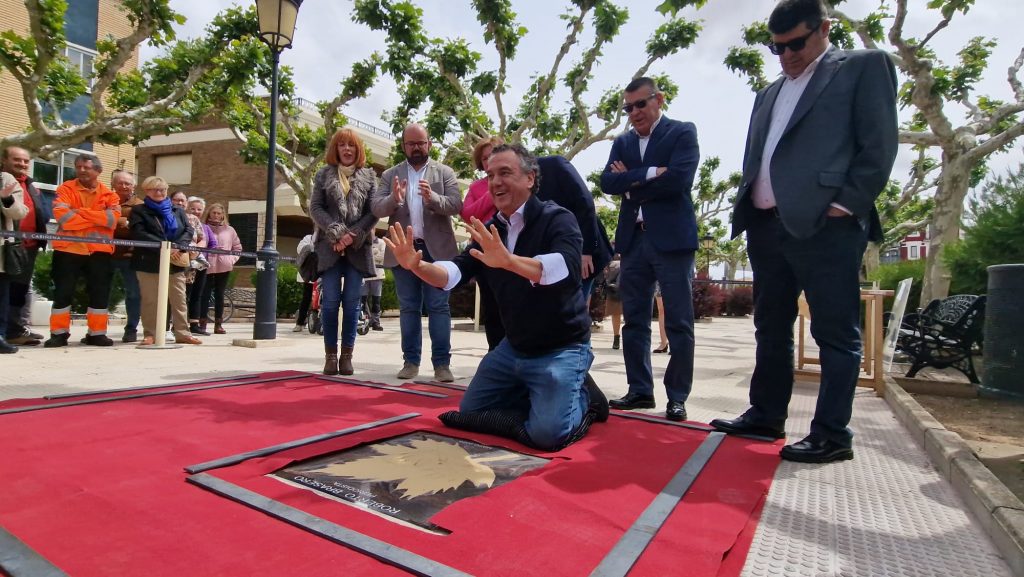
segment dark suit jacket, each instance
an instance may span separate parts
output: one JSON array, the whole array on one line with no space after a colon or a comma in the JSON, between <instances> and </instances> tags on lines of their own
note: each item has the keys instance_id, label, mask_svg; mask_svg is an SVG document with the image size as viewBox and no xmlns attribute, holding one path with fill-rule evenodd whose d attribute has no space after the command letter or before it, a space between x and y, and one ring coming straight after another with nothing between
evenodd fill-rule
<instances>
[{"instance_id":1,"label":"dark suit jacket","mask_svg":"<svg viewBox=\"0 0 1024 577\"><path fill-rule=\"evenodd\" d=\"M869 226L871 240L881 240L881 230L874 202L887 183L897 153L898 135L896 102L897 80L894 65L884 52L873 50L847 51L831 48L819 63L773 153L770 174L780 219L789 233L798 238L808 238L824 226L829 203L841 204ZM733 219L733 238L746 229L753 210L750 195L760 167L774 103L784 81L782 77L756 94L745 150L742 180Z\"/></svg>"},{"instance_id":2,"label":"dark suit jacket","mask_svg":"<svg viewBox=\"0 0 1024 577\"><path fill-rule=\"evenodd\" d=\"M697 246L697 227L691 196L691 189L699 163L699 151L694 123L675 121L663 115L652 133L643 159L640 158L639 139L634 131L630 130L618 136L613 143L607 166L601 176L601 186L604 193L623 197L616 234L616 251L624 254L630 246L639 209L643 206L643 215L647 234L656 248L663 251L695 250ZM646 177L649 167L667 167L668 171L649 181ZM609 167L614 161L622 161L628 169L625 173L612 173Z\"/></svg>"},{"instance_id":3,"label":"dark suit jacket","mask_svg":"<svg viewBox=\"0 0 1024 577\"><path fill-rule=\"evenodd\" d=\"M452 217L458 215L462 207L462 196L458 188L455 173L451 168L433 160L428 160L424 177L430 184L433 193L431 201L423 204L424 243L432 258L436 260L449 260L458 253L454 232L451 221ZM388 226L398 223L403 227L410 226L411 220L407 197L405 203L400 206L391 199L392 182L395 175L401 180L407 180L409 166L407 161L386 170L382 175L382 182L371 198L371 211L377 218L388 218ZM391 249L386 249L384 266L390 268L398 266ZM406 195L418 194L418 190L408 190Z\"/></svg>"},{"instance_id":4,"label":"dark suit jacket","mask_svg":"<svg viewBox=\"0 0 1024 577\"><path fill-rule=\"evenodd\" d=\"M162 213L154 210L144 204L140 204L133 207L130 217L129 224L132 240L161 242L168 240L176 244L190 245L193 237L193 231L188 222L188 218L180 207L172 207L172 212L177 223L177 233L175 239L166 239ZM160 256L159 249L143 247L134 247L130 268L136 271L151 273L158 273L160 269ZM171 263L169 272L174 273L186 270Z\"/></svg>"},{"instance_id":5,"label":"dark suit jacket","mask_svg":"<svg viewBox=\"0 0 1024 577\"><path fill-rule=\"evenodd\" d=\"M612 249L601 224L597 219L593 196L579 173L568 160L560 155L537 158L540 169L540 183L535 195L540 201L551 201L573 213L577 220L583 239L582 255L592 255L595 274L603 269L611 260Z\"/></svg>"}]
</instances>

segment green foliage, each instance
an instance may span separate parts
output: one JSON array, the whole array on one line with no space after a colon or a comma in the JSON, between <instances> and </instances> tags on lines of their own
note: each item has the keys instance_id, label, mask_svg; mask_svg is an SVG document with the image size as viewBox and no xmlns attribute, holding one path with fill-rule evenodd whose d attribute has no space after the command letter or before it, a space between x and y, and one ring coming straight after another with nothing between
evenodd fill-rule
<instances>
[{"instance_id":1,"label":"green foliage","mask_svg":"<svg viewBox=\"0 0 1024 577\"><path fill-rule=\"evenodd\" d=\"M277 293L276 316L280 318L292 316L297 311L301 302L303 290L303 283L297 282L297 268L293 264L283 261L277 261ZM258 272L254 270L250 275L251 286L257 286Z\"/></svg>"},{"instance_id":2,"label":"green foliage","mask_svg":"<svg viewBox=\"0 0 1024 577\"><path fill-rule=\"evenodd\" d=\"M985 183L982 192L968 202L964 240L945 248L944 259L952 274L951 290L952 294L984 294L987 289L987 267L992 265L1024 262L1024 165L1004 176L995 178Z\"/></svg>"},{"instance_id":3,"label":"green foliage","mask_svg":"<svg viewBox=\"0 0 1024 577\"><path fill-rule=\"evenodd\" d=\"M45 298L52 301L54 294L54 288L52 280L52 251L47 250L38 253L32 278L33 288ZM81 279L76 286L71 307L74 314L86 314L88 307L88 293L85 281ZM125 293L120 273L114 273L111 285L111 290L108 305L108 310L112 310L124 301Z\"/></svg>"},{"instance_id":4,"label":"green foliage","mask_svg":"<svg viewBox=\"0 0 1024 577\"><path fill-rule=\"evenodd\" d=\"M386 267L385 272L385 278L382 284L381 305L383 311L398 310L399 306L392 269Z\"/></svg>"},{"instance_id":5,"label":"green foliage","mask_svg":"<svg viewBox=\"0 0 1024 577\"><path fill-rule=\"evenodd\" d=\"M921 307L920 300L926 261L921 259L882 264L868 276L869 280L878 282L881 289L888 290L895 290L899 282L907 278L913 279L906 309L908 313ZM886 297L884 303L884 310L891 310L894 297Z\"/></svg>"}]
</instances>

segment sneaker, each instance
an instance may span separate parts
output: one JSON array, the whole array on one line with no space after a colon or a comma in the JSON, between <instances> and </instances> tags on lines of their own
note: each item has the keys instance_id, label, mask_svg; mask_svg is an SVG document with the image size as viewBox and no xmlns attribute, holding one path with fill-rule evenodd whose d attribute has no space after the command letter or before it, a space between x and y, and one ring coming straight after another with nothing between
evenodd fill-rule
<instances>
[{"instance_id":1,"label":"sneaker","mask_svg":"<svg viewBox=\"0 0 1024 577\"><path fill-rule=\"evenodd\" d=\"M44 342L44 348L50 348L63 347L67 346L68 342L70 336L69 333L63 333L61 334L52 334L51 337Z\"/></svg>"},{"instance_id":2,"label":"sneaker","mask_svg":"<svg viewBox=\"0 0 1024 577\"><path fill-rule=\"evenodd\" d=\"M405 362L401 370L397 374L397 378L402 379L411 379L415 378L418 374L418 365L413 364L409 362Z\"/></svg>"},{"instance_id":3,"label":"sneaker","mask_svg":"<svg viewBox=\"0 0 1024 577\"><path fill-rule=\"evenodd\" d=\"M19 336L11 338L7 338L6 342L11 345L19 345L34 346L38 345L42 342L41 338L33 338L30 333L26 333Z\"/></svg>"},{"instance_id":4,"label":"sneaker","mask_svg":"<svg viewBox=\"0 0 1024 577\"><path fill-rule=\"evenodd\" d=\"M293 333L299 333L303 332L304 328L302 325L296 325L292 330Z\"/></svg>"},{"instance_id":5,"label":"sneaker","mask_svg":"<svg viewBox=\"0 0 1024 577\"><path fill-rule=\"evenodd\" d=\"M104 334L98 334L96 335L89 335L82 339L82 343L91 346L100 346L104 347L111 346L114 344L112 340Z\"/></svg>"},{"instance_id":6,"label":"sneaker","mask_svg":"<svg viewBox=\"0 0 1024 577\"><path fill-rule=\"evenodd\" d=\"M132 330L126 329L122 337L121 341L124 343L132 343L136 342L138 337L137 334L137 330Z\"/></svg>"},{"instance_id":7,"label":"sneaker","mask_svg":"<svg viewBox=\"0 0 1024 577\"><path fill-rule=\"evenodd\" d=\"M439 366L434 368L434 380L440 382L449 383L454 382L455 378L449 368L449 366Z\"/></svg>"}]
</instances>

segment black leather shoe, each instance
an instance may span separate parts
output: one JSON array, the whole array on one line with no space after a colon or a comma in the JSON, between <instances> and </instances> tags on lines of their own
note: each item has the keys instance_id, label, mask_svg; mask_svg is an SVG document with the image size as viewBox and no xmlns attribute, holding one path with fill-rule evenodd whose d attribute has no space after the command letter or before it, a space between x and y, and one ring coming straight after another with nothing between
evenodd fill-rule
<instances>
[{"instance_id":1,"label":"black leather shoe","mask_svg":"<svg viewBox=\"0 0 1024 577\"><path fill-rule=\"evenodd\" d=\"M588 393L589 399L588 411L592 413L594 421L599 422L603 422L607 421L609 414L609 402L603 392L596 384L592 377L587 373L584 381L584 385Z\"/></svg>"},{"instance_id":2,"label":"black leather shoe","mask_svg":"<svg viewBox=\"0 0 1024 577\"><path fill-rule=\"evenodd\" d=\"M711 426L718 430L729 434L744 435L753 435L779 439L785 438L785 432L779 429L761 425L754 424L747 420L745 414L735 419L715 419L710 422Z\"/></svg>"},{"instance_id":3,"label":"black leather shoe","mask_svg":"<svg viewBox=\"0 0 1024 577\"><path fill-rule=\"evenodd\" d=\"M784 446L780 453L781 457L786 460L805 463L826 463L854 459L854 454L852 448L831 441L818 438L812 435L796 443Z\"/></svg>"},{"instance_id":4,"label":"black leather shoe","mask_svg":"<svg viewBox=\"0 0 1024 577\"><path fill-rule=\"evenodd\" d=\"M70 336L69 333L62 333L60 334L51 334L51 337L44 342L44 348L52 348L63 347L67 346L68 342Z\"/></svg>"},{"instance_id":5,"label":"black leather shoe","mask_svg":"<svg viewBox=\"0 0 1024 577\"><path fill-rule=\"evenodd\" d=\"M680 401L672 401L670 400L667 405L666 416L669 421L682 421L687 419L687 413L685 407L684 402Z\"/></svg>"},{"instance_id":6,"label":"black leather shoe","mask_svg":"<svg viewBox=\"0 0 1024 577\"><path fill-rule=\"evenodd\" d=\"M104 334L99 334L95 335L88 335L82 339L82 343L91 346L100 346L105 347L113 345L113 341Z\"/></svg>"},{"instance_id":7,"label":"black leather shoe","mask_svg":"<svg viewBox=\"0 0 1024 577\"><path fill-rule=\"evenodd\" d=\"M0 337L0 354L10 354L17 353L19 349L18 347L7 343L7 342L4 338Z\"/></svg>"},{"instance_id":8,"label":"black leather shoe","mask_svg":"<svg viewBox=\"0 0 1024 577\"><path fill-rule=\"evenodd\" d=\"M627 393L626 395L618 399L609 400L610 407L621 410L628 410L644 408L655 408L656 404L653 395L643 395L635 393Z\"/></svg>"}]
</instances>

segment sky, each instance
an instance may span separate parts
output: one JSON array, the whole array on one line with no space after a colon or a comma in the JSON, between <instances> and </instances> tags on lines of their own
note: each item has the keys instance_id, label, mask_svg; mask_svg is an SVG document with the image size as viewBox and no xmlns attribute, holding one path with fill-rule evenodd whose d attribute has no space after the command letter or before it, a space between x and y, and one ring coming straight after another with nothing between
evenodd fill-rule
<instances>
[{"instance_id":1,"label":"sky","mask_svg":"<svg viewBox=\"0 0 1024 577\"><path fill-rule=\"evenodd\" d=\"M710 0L703 9L683 12L681 17L702 21L703 31L692 47L656 63L649 72L669 74L680 87L680 94L666 111L667 116L696 123L702 158L720 157L719 177L741 169L744 140L754 95L742 77L726 69L722 62L730 47L739 45L742 26L768 17L774 0ZM299 12L293 47L283 52L281 62L293 68L298 95L313 101L333 99L351 64L384 47L383 35L351 21L352 0L305 0ZM942 61L955 63L957 51L973 36L983 35L999 42L977 92L1005 101L1013 98L1005 76L1024 44L1015 33L1020 27L1007 22L1019 8L1020 0L981 0L964 16L958 16L931 43ZM548 71L566 34L565 22L557 17L571 5L568 1L512 0L519 22L530 31L520 45L518 57L509 66L509 92L504 101L506 111L515 107L534 74ZM616 4L629 9L630 19L615 42L606 48L591 83L593 100L612 86L624 86L645 57L643 47L650 35L666 19L654 9L662 0L621 0ZM432 37L465 38L482 57L479 70L497 69L497 58L492 46L485 44L469 0L415 0L423 8L427 34ZM343 110L347 116L387 129L380 116L400 101L393 80L383 76L366 99L355 101ZM226 0L170 0L171 7L189 19L179 30L179 37L197 36L217 12L237 2ZM924 9L927 0L910 0L911 7L905 31L920 38L936 25L938 14ZM583 175L604 166L611 145L610 141L593 145L573 160ZM1021 139L1012 152L993 157L989 167L999 174L1024 162ZM844 10L853 17L862 17L878 5L878 0L846 0ZM891 178L905 181L912 157L910 150L902 150ZM764 49L768 78L779 75L778 61ZM582 50L578 44L561 67L566 71ZM964 115L960 108L949 104L948 111L958 125ZM151 48L143 47L143 60L156 54ZM493 99L485 99L485 107L494 112ZM586 31L581 42L584 47L591 37ZM567 99L556 93L555 104Z\"/></svg>"}]
</instances>

